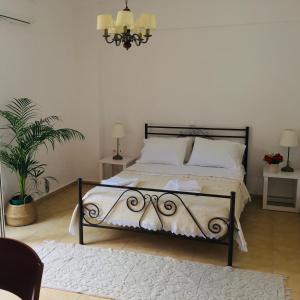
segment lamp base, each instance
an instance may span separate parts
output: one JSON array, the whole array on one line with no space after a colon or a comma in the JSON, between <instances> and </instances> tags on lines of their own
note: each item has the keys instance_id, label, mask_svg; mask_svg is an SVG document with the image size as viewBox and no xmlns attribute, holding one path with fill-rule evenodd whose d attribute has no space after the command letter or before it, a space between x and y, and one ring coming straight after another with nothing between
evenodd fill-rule
<instances>
[{"instance_id":1,"label":"lamp base","mask_svg":"<svg viewBox=\"0 0 300 300\"><path fill-rule=\"evenodd\" d=\"M124 158L120 155L118 154L112 157L114 158L112 159L117 160L121 160Z\"/></svg>"},{"instance_id":2,"label":"lamp base","mask_svg":"<svg viewBox=\"0 0 300 300\"><path fill-rule=\"evenodd\" d=\"M294 169L291 167L287 165L288 166L286 166L282 168L281 169L282 172L294 172Z\"/></svg>"}]
</instances>

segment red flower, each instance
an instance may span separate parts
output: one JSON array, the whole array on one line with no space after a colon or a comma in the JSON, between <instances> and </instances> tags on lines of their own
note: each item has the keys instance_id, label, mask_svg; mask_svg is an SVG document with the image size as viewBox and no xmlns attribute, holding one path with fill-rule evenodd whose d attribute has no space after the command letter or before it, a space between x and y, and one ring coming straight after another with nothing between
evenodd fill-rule
<instances>
[{"instance_id":1,"label":"red flower","mask_svg":"<svg viewBox=\"0 0 300 300\"><path fill-rule=\"evenodd\" d=\"M272 163L272 156L268 155L265 155L264 158L265 161L270 164Z\"/></svg>"},{"instance_id":2,"label":"red flower","mask_svg":"<svg viewBox=\"0 0 300 300\"><path fill-rule=\"evenodd\" d=\"M279 153L275 154L268 154L264 156L264 161L265 161L269 164L278 164L283 161L283 156Z\"/></svg>"}]
</instances>

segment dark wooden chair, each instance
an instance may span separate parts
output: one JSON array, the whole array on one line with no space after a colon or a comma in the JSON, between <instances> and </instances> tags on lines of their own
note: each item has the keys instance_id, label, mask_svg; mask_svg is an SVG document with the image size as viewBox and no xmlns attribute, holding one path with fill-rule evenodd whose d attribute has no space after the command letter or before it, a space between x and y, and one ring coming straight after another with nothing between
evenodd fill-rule
<instances>
[{"instance_id":1,"label":"dark wooden chair","mask_svg":"<svg viewBox=\"0 0 300 300\"><path fill-rule=\"evenodd\" d=\"M15 240L3 238L0 238L0 289L8 291L14 294L24 300L38 300L39 298L41 282L43 270L43 264L34 250L25 244Z\"/></svg>"}]
</instances>

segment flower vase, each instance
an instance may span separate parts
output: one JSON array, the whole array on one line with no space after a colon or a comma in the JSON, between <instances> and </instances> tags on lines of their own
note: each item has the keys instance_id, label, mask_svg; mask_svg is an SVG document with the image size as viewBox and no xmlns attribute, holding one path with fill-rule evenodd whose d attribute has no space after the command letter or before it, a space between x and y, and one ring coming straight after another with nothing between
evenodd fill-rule
<instances>
[{"instance_id":1,"label":"flower vase","mask_svg":"<svg viewBox=\"0 0 300 300\"><path fill-rule=\"evenodd\" d=\"M280 169L279 166L279 164L268 164L266 167L267 171L271 173L278 173Z\"/></svg>"}]
</instances>

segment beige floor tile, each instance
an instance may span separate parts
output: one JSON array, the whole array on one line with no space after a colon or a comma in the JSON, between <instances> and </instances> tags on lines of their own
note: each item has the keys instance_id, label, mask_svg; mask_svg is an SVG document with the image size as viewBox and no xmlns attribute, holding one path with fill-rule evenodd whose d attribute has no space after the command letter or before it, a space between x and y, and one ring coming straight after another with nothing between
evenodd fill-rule
<instances>
[{"instance_id":1,"label":"beige floor tile","mask_svg":"<svg viewBox=\"0 0 300 300\"><path fill-rule=\"evenodd\" d=\"M291 295L291 299L294 300L300 300L300 293L298 293L292 292Z\"/></svg>"},{"instance_id":2,"label":"beige floor tile","mask_svg":"<svg viewBox=\"0 0 300 300\"><path fill-rule=\"evenodd\" d=\"M274 250L274 271L283 274L290 274L299 273L300 271L300 257L297 251L290 250L288 251Z\"/></svg>"},{"instance_id":3,"label":"beige floor tile","mask_svg":"<svg viewBox=\"0 0 300 300\"><path fill-rule=\"evenodd\" d=\"M290 251L291 249L295 252L298 252L298 256L300 256L300 234L295 234L295 232L290 230L285 232L280 232L276 231L274 232L273 237L274 249L282 251ZM300 223L298 227L300 230Z\"/></svg>"},{"instance_id":4,"label":"beige floor tile","mask_svg":"<svg viewBox=\"0 0 300 300\"><path fill-rule=\"evenodd\" d=\"M78 300L79 294L67 292L51 289L42 288L40 295L40 300L59 300L57 299L66 300Z\"/></svg>"},{"instance_id":5,"label":"beige floor tile","mask_svg":"<svg viewBox=\"0 0 300 300\"><path fill-rule=\"evenodd\" d=\"M90 296L84 295L80 295L78 299L75 300L112 300L108 298L102 298Z\"/></svg>"},{"instance_id":6,"label":"beige floor tile","mask_svg":"<svg viewBox=\"0 0 300 300\"><path fill-rule=\"evenodd\" d=\"M300 293L300 272L298 273L291 273L287 274L287 286L288 288L292 289L292 291L296 293Z\"/></svg>"}]
</instances>

